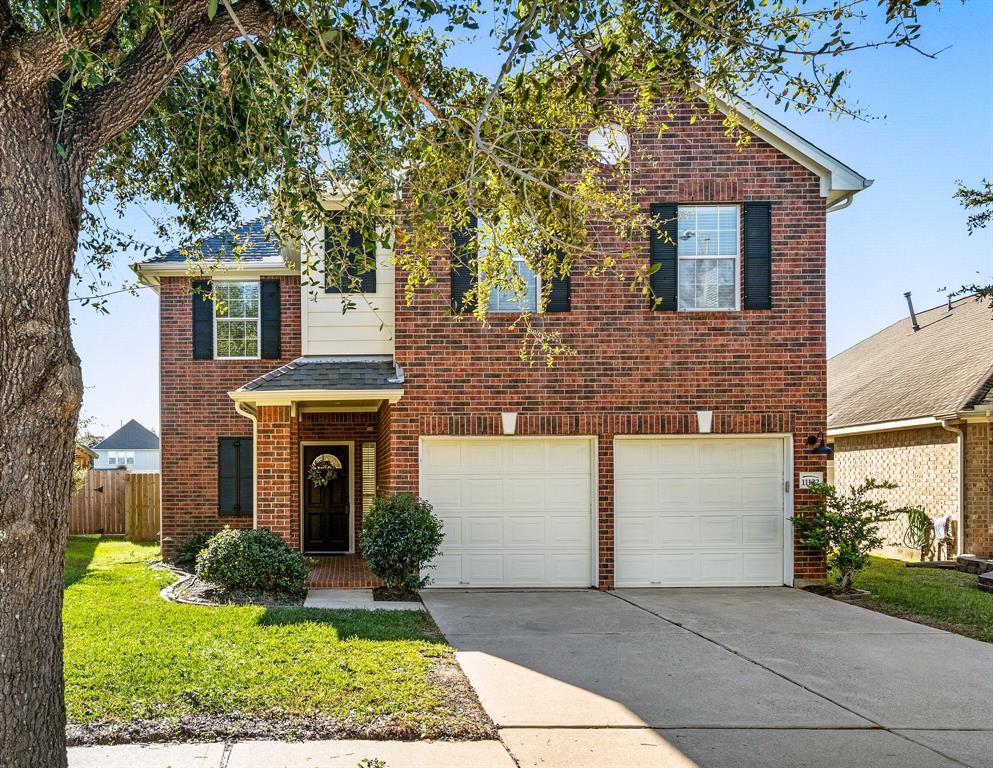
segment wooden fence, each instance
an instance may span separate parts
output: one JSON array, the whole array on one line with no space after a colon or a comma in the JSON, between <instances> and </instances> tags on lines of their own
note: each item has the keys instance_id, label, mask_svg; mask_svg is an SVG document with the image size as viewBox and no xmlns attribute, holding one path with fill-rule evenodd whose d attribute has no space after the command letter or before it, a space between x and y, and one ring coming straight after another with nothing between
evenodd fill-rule
<instances>
[{"instance_id":1,"label":"wooden fence","mask_svg":"<svg viewBox=\"0 0 993 768\"><path fill-rule=\"evenodd\" d=\"M123 470L110 470L92 469L87 474L83 486L72 496L70 508L69 534L84 534L99 533L107 535L123 535L129 540L152 540L158 538L160 527L160 473L134 473Z\"/></svg>"}]
</instances>

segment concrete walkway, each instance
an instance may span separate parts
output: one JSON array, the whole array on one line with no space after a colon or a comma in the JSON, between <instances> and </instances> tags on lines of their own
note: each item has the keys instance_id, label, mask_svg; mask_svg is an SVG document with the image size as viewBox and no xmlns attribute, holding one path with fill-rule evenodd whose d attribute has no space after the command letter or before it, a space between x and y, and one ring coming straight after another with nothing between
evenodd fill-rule
<instances>
[{"instance_id":1,"label":"concrete walkway","mask_svg":"<svg viewBox=\"0 0 993 768\"><path fill-rule=\"evenodd\" d=\"M337 741L286 742L244 742L228 745L220 743L192 744L133 745L73 748L69 750L69 768L355 768L362 759L380 759L390 768L515 768L515 764L501 743L496 741L470 742L386 742L341 740Z\"/></svg>"},{"instance_id":2,"label":"concrete walkway","mask_svg":"<svg viewBox=\"0 0 993 768\"><path fill-rule=\"evenodd\" d=\"M519 766L704 766L708 768L872 766L876 768L966 766L993 768L993 646L799 591L784 589L621 590L612 594L589 591L495 592L426 591L421 595L500 731L501 738Z\"/></svg>"},{"instance_id":3,"label":"concrete walkway","mask_svg":"<svg viewBox=\"0 0 993 768\"><path fill-rule=\"evenodd\" d=\"M419 602L395 601L375 601L372 589L329 588L325 589L309 589L304 602L304 608L315 608L336 610L349 609L374 610L424 610L423 604Z\"/></svg>"}]
</instances>

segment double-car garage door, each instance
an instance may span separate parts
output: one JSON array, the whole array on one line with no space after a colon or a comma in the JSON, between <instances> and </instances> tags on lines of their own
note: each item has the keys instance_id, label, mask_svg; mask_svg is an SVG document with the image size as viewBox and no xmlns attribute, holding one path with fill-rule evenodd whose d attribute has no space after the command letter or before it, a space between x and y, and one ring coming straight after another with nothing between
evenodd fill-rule
<instances>
[{"instance_id":1,"label":"double-car garage door","mask_svg":"<svg viewBox=\"0 0 993 768\"><path fill-rule=\"evenodd\" d=\"M618 437L614 442L615 586L671 586L772 585L783 584L784 444L782 438L711 437ZM445 542L432 574L435 587L586 587L594 584L596 479L595 440L584 438L422 438L421 453L421 492L445 523Z\"/></svg>"}]
</instances>

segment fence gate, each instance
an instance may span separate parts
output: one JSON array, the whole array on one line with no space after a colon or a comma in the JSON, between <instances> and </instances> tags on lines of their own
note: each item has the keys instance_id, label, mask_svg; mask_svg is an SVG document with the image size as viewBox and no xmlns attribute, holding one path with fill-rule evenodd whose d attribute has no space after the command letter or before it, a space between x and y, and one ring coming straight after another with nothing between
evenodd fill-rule
<instances>
[{"instance_id":1,"label":"fence gate","mask_svg":"<svg viewBox=\"0 0 993 768\"><path fill-rule=\"evenodd\" d=\"M117 469L91 469L87 474L83 485L72 497L70 507L69 534L87 534L124 535L130 540L152 540L158 537L160 526L160 516L159 473L133 473Z\"/></svg>"}]
</instances>

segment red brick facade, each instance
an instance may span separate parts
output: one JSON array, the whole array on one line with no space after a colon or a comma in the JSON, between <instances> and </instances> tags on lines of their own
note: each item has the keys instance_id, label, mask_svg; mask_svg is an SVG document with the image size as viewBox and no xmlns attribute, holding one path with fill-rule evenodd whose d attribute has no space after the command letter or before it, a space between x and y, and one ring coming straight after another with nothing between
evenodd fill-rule
<instances>
[{"instance_id":1,"label":"red brick facade","mask_svg":"<svg viewBox=\"0 0 993 768\"><path fill-rule=\"evenodd\" d=\"M166 555L192 533L200 531L215 531L226 525L241 528L252 527L252 517L218 517L218 475L217 471L218 437L252 437L252 423L237 413L227 393L266 372L300 356L300 291L298 277L280 277L283 319L281 330L281 360L194 360L192 356L192 317L190 281L184 278L161 278L160 294L160 412L162 471L162 530L163 548Z\"/></svg>"},{"instance_id":2,"label":"red brick facade","mask_svg":"<svg viewBox=\"0 0 993 768\"><path fill-rule=\"evenodd\" d=\"M500 411L519 411L518 434L597 435L599 445L600 587L613 586L613 437L620 434L677 434L695 431L695 409L714 410L714 433L787 433L795 435L794 472L825 471L824 457L810 455L804 440L826 428L825 205L816 175L760 140L741 152L725 136L719 115L690 123L690 111L684 108L661 137L651 130L632 138L632 160L638 185L645 190L642 208L654 202L694 203L772 201L773 309L760 311L682 313L650 310L645 299L619 281L584 276L581 268L573 271L571 312L544 315L538 322L546 331L560 331L575 355L560 357L552 369L519 362L520 335L505 329L510 320L491 315L489 328L450 316L449 282L443 264L436 263L438 284L418 293L410 307L399 301L396 310L396 359L406 372L403 398L392 408L391 483L398 490L417 490L418 436L444 434L500 434ZM825 572L821 555L797 548L794 554L797 579L822 579ZM605 227L596 233L597 240L620 253L622 246ZM808 493L796 493L797 506L810 501ZM403 295L404 275L398 275L397 296Z\"/></svg>"},{"instance_id":3,"label":"red brick facade","mask_svg":"<svg viewBox=\"0 0 993 768\"><path fill-rule=\"evenodd\" d=\"M575 355L560 357L552 369L519 361L520 335L505 328L511 320L492 315L488 328L450 316L448 276L443 257L436 264L438 283L417 293L411 306L397 300L394 356L406 373L403 398L375 414L292 414L287 406L261 407L258 416L257 523L278 531L294 546L300 545L300 440L355 441L355 510L361 510L361 441L376 441L378 492L417 491L420 435L500 435L500 411L519 411L518 434L595 435L599 446L599 586L613 587L613 437L626 434L680 434L696 432L695 410L714 410L714 433L794 434L794 472L825 470L824 457L810 455L804 440L826 428L825 306L825 204L818 177L758 139L741 153L724 135L720 117L706 117L690 127L688 110L682 111L661 138L652 131L633 137L632 158L646 211L651 203L772 201L773 289L771 310L684 313L652 311L644 298L616 280L585 277L579 267L572 278L572 311L542 316L537 323L547 331L560 331ZM251 423L236 413L228 393L282 361L192 361L190 303L179 278L162 280L162 379L163 537L175 541L191 531L252 524L252 520L216 517L216 437L251 434ZM300 355L300 294L296 278L283 278L283 361ZM798 579L824 578L821 554L796 549L794 570ZM620 251L622 246L605 228L596 235L605 248ZM402 297L405 275L397 274L397 295ZM797 505L811 500L798 491Z\"/></svg>"}]
</instances>

